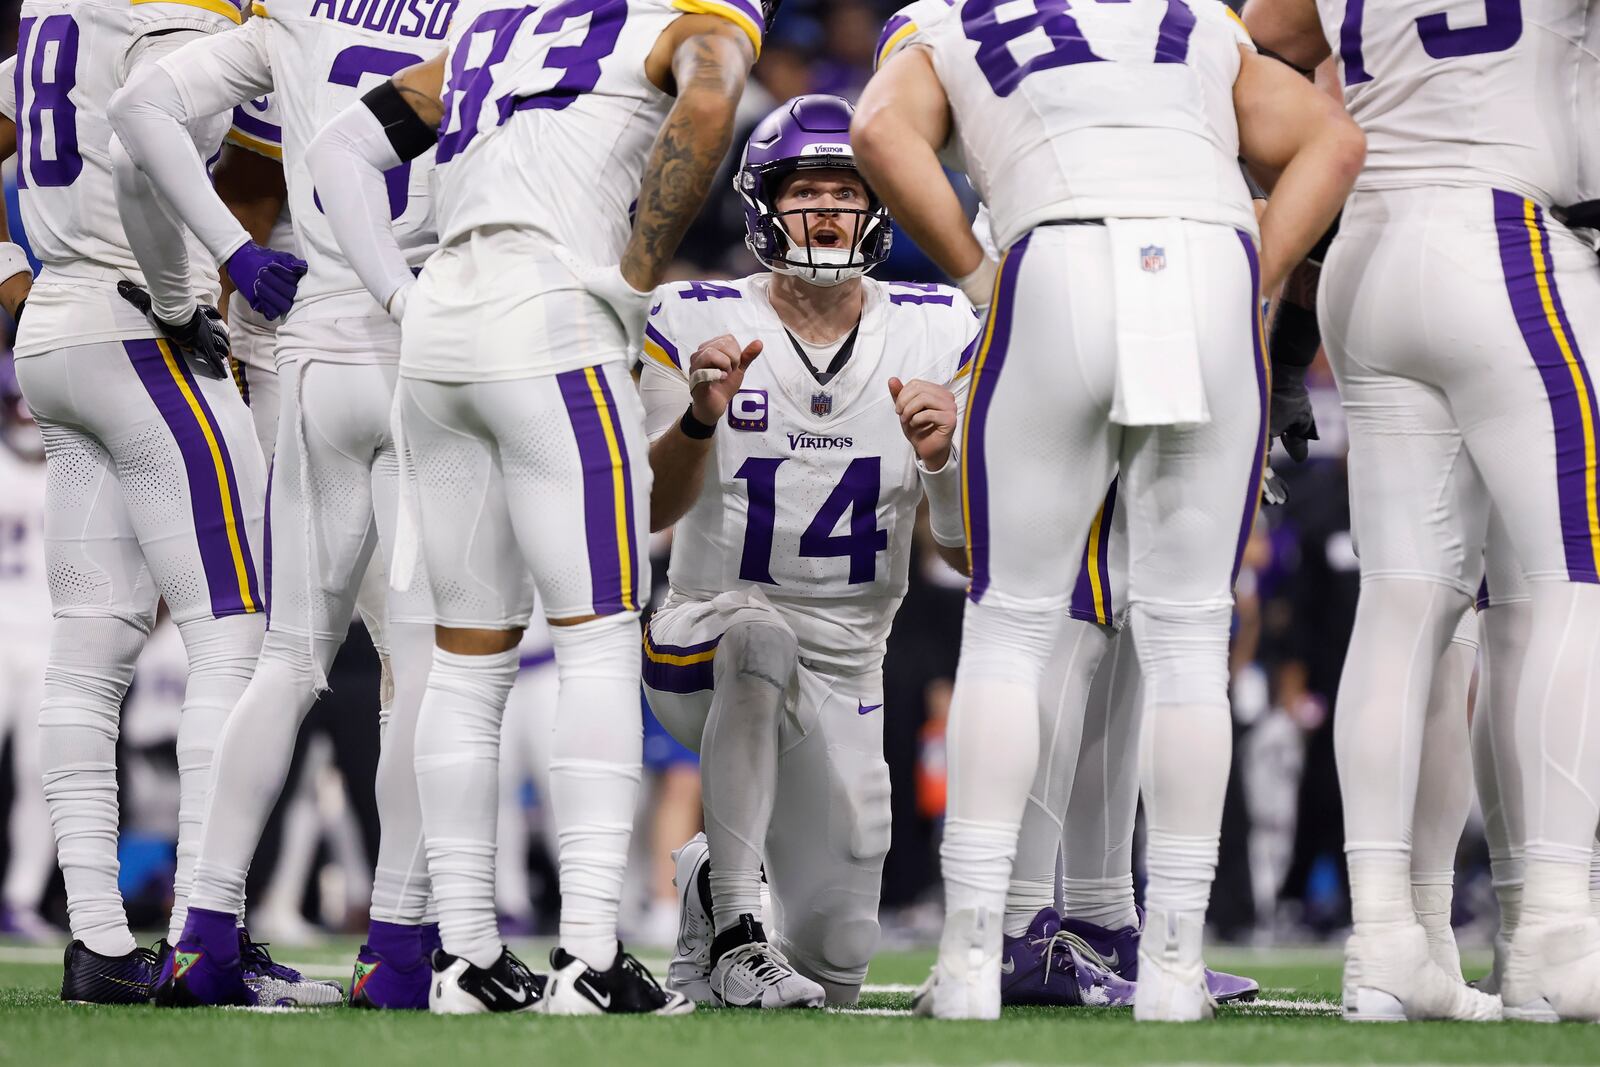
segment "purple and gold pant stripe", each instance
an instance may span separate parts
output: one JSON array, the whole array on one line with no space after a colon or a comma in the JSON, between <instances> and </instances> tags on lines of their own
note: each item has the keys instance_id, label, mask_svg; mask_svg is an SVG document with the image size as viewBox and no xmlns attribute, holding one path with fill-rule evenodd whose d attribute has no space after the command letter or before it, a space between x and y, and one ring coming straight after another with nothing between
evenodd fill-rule
<instances>
[{"instance_id":1,"label":"purple and gold pant stripe","mask_svg":"<svg viewBox=\"0 0 1600 1067\"><path fill-rule=\"evenodd\" d=\"M1600 508L1597 504L1596 420L1598 411L1596 393L1561 300L1542 209L1535 203L1515 194L1494 190L1493 200L1501 263L1510 304L1526 346L1540 374L1550 406L1554 429L1559 512L1569 581L1600 582Z\"/></svg>"},{"instance_id":2,"label":"purple and gold pant stripe","mask_svg":"<svg viewBox=\"0 0 1600 1067\"><path fill-rule=\"evenodd\" d=\"M685 694L714 689L714 656L722 635L709 641L689 646L674 646L654 643L647 624L644 633L642 675L645 685L659 692Z\"/></svg>"},{"instance_id":3,"label":"purple and gold pant stripe","mask_svg":"<svg viewBox=\"0 0 1600 1067\"><path fill-rule=\"evenodd\" d=\"M556 375L576 439L582 470L585 526L594 613L601 616L639 609L636 587L638 572L632 478L622 423L602 367L589 367Z\"/></svg>"},{"instance_id":4,"label":"purple and gold pant stripe","mask_svg":"<svg viewBox=\"0 0 1600 1067\"><path fill-rule=\"evenodd\" d=\"M990 582L990 533L985 436L987 419L1008 349L1014 314L1017 279L1030 238L1026 235L1005 251L999 267L990 312L977 353L972 362L972 379L961 447L963 512L971 582L968 595L975 602L980 601Z\"/></svg>"},{"instance_id":5,"label":"purple and gold pant stripe","mask_svg":"<svg viewBox=\"0 0 1600 1067\"><path fill-rule=\"evenodd\" d=\"M230 360L230 366L234 382L239 393L246 405L250 406L250 387L247 374L247 369L245 364L236 360Z\"/></svg>"},{"instance_id":6,"label":"purple and gold pant stripe","mask_svg":"<svg viewBox=\"0 0 1600 1067\"><path fill-rule=\"evenodd\" d=\"M1112 623L1115 610L1111 588L1109 559L1110 539L1117 494L1117 480L1113 478L1102 505L1090 527L1082 564L1069 603L1069 616L1077 620L1107 625Z\"/></svg>"},{"instance_id":7,"label":"purple and gold pant stripe","mask_svg":"<svg viewBox=\"0 0 1600 1067\"><path fill-rule=\"evenodd\" d=\"M186 469L196 540L208 587L213 617L253 613L263 610L257 575L247 539L247 528L235 474L222 430L187 364L166 341L150 339L123 342L131 363L176 442Z\"/></svg>"},{"instance_id":8,"label":"purple and gold pant stripe","mask_svg":"<svg viewBox=\"0 0 1600 1067\"><path fill-rule=\"evenodd\" d=\"M1236 231L1246 256L1251 278L1251 317L1254 366L1258 390L1259 418L1256 447L1238 536L1230 586L1237 581L1244 554L1260 505L1267 453L1270 447L1269 427L1270 366L1261 299L1261 280L1259 256L1253 237L1244 231Z\"/></svg>"}]
</instances>

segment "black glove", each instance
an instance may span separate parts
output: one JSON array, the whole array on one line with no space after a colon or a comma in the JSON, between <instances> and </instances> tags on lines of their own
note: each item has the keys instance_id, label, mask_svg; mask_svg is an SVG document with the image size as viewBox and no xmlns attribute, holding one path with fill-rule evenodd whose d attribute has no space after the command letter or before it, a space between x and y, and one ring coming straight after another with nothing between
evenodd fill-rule
<instances>
[{"instance_id":1,"label":"black glove","mask_svg":"<svg viewBox=\"0 0 1600 1067\"><path fill-rule=\"evenodd\" d=\"M118 281L119 295L146 316L169 342L178 348L196 372L215 379L229 378L228 359L232 351L227 330L217 307L201 303L186 323L172 324L159 319L152 312L152 302L148 292L128 280Z\"/></svg>"},{"instance_id":2,"label":"black glove","mask_svg":"<svg viewBox=\"0 0 1600 1067\"><path fill-rule=\"evenodd\" d=\"M1313 410L1305 383L1306 373L1320 344L1320 336L1314 311L1280 300L1273 322L1269 346L1272 357L1272 381L1269 437L1282 440L1286 451L1295 462L1303 462L1308 456L1308 442L1319 438Z\"/></svg>"}]
</instances>

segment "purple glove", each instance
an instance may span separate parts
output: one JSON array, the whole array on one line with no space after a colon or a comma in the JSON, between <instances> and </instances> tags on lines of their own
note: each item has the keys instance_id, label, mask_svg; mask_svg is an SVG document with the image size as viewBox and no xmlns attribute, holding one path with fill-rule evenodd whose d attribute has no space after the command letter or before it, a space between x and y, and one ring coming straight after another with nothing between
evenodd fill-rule
<instances>
[{"instance_id":1,"label":"purple glove","mask_svg":"<svg viewBox=\"0 0 1600 1067\"><path fill-rule=\"evenodd\" d=\"M293 304L299 280L307 271L307 264L295 256L258 245L253 242L247 242L226 260L225 268L236 289L252 308L270 320L283 316Z\"/></svg>"}]
</instances>

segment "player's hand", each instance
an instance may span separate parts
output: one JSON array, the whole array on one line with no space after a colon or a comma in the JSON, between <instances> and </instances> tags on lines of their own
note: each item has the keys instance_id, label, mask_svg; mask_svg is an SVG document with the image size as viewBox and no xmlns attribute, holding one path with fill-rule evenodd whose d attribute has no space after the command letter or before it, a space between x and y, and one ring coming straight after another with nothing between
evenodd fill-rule
<instances>
[{"instance_id":1,"label":"player's hand","mask_svg":"<svg viewBox=\"0 0 1600 1067\"><path fill-rule=\"evenodd\" d=\"M152 315L152 302L148 292L129 281L123 280L118 283L118 293L149 319L169 342L175 346L198 372L212 378L221 379L228 377L228 361L231 351L229 336L219 311L212 305L199 304L189 319L183 324L168 323Z\"/></svg>"},{"instance_id":2,"label":"player's hand","mask_svg":"<svg viewBox=\"0 0 1600 1067\"><path fill-rule=\"evenodd\" d=\"M642 351L644 332L652 296L652 292L635 289L624 276L620 267L615 265L599 268L583 265L564 250L558 248L556 256L574 275L589 293L604 302L622 326L629 351L636 354Z\"/></svg>"},{"instance_id":3,"label":"player's hand","mask_svg":"<svg viewBox=\"0 0 1600 1067\"><path fill-rule=\"evenodd\" d=\"M308 271L306 262L292 255L247 241L227 259L225 268L236 289L253 309L271 321L283 316L293 304L300 278Z\"/></svg>"},{"instance_id":4,"label":"player's hand","mask_svg":"<svg viewBox=\"0 0 1600 1067\"><path fill-rule=\"evenodd\" d=\"M742 348L734 337L725 334L705 342L692 354L689 364L689 376L691 391L691 411L695 419L706 425L714 425L720 420L733 396L741 387L745 371L763 350L763 341L755 340Z\"/></svg>"},{"instance_id":5,"label":"player's hand","mask_svg":"<svg viewBox=\"0 0 1600 1067\"><path fill-rule=\"evenodd\" d=\"M905 436L912 445L924 467L936 472L942 469L949 458L957 419L956 403L953 393L945 387L919 379L904 383L898 378L890 378L887 385Z\"/></svg>"},{"instance_id":6,"label":"player's hand","mask_svg":"<svg viewBox=\"0 0 1600 1067\"><path fill-rule=\"evenodd\" d=\"M1275 364L1273 368L1270 404L1270 437L1281 439L1285 449L1295 462L1303 462L1308 456L1308 442L1319 438L1313 410L1305 381L1307 368Z\"/></svg>"}]
</instances>

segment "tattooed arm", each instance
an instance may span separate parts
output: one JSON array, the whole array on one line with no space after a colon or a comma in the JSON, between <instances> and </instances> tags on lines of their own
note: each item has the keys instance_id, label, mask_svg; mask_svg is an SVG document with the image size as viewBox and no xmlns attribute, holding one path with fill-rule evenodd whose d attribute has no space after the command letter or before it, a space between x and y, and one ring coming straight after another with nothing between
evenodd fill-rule
<instances>
[{"instance_id":1,"label":"tattooed arm","mask_svg":"<svg viewBox=\"0 0 1600 1067\"><path fill-rule=\"evenodd\" d=\"M647 292L660 283L681 239L706 199L711 183L731 144L737 106L756 52L747 34L725 18L709 15L690 15L677 18L661 36L646 63L646 74L660 88L678 97L657 137L644 173L633 230L621 262L622 276L634 289Z\"/></svg>"}]
</instances>

